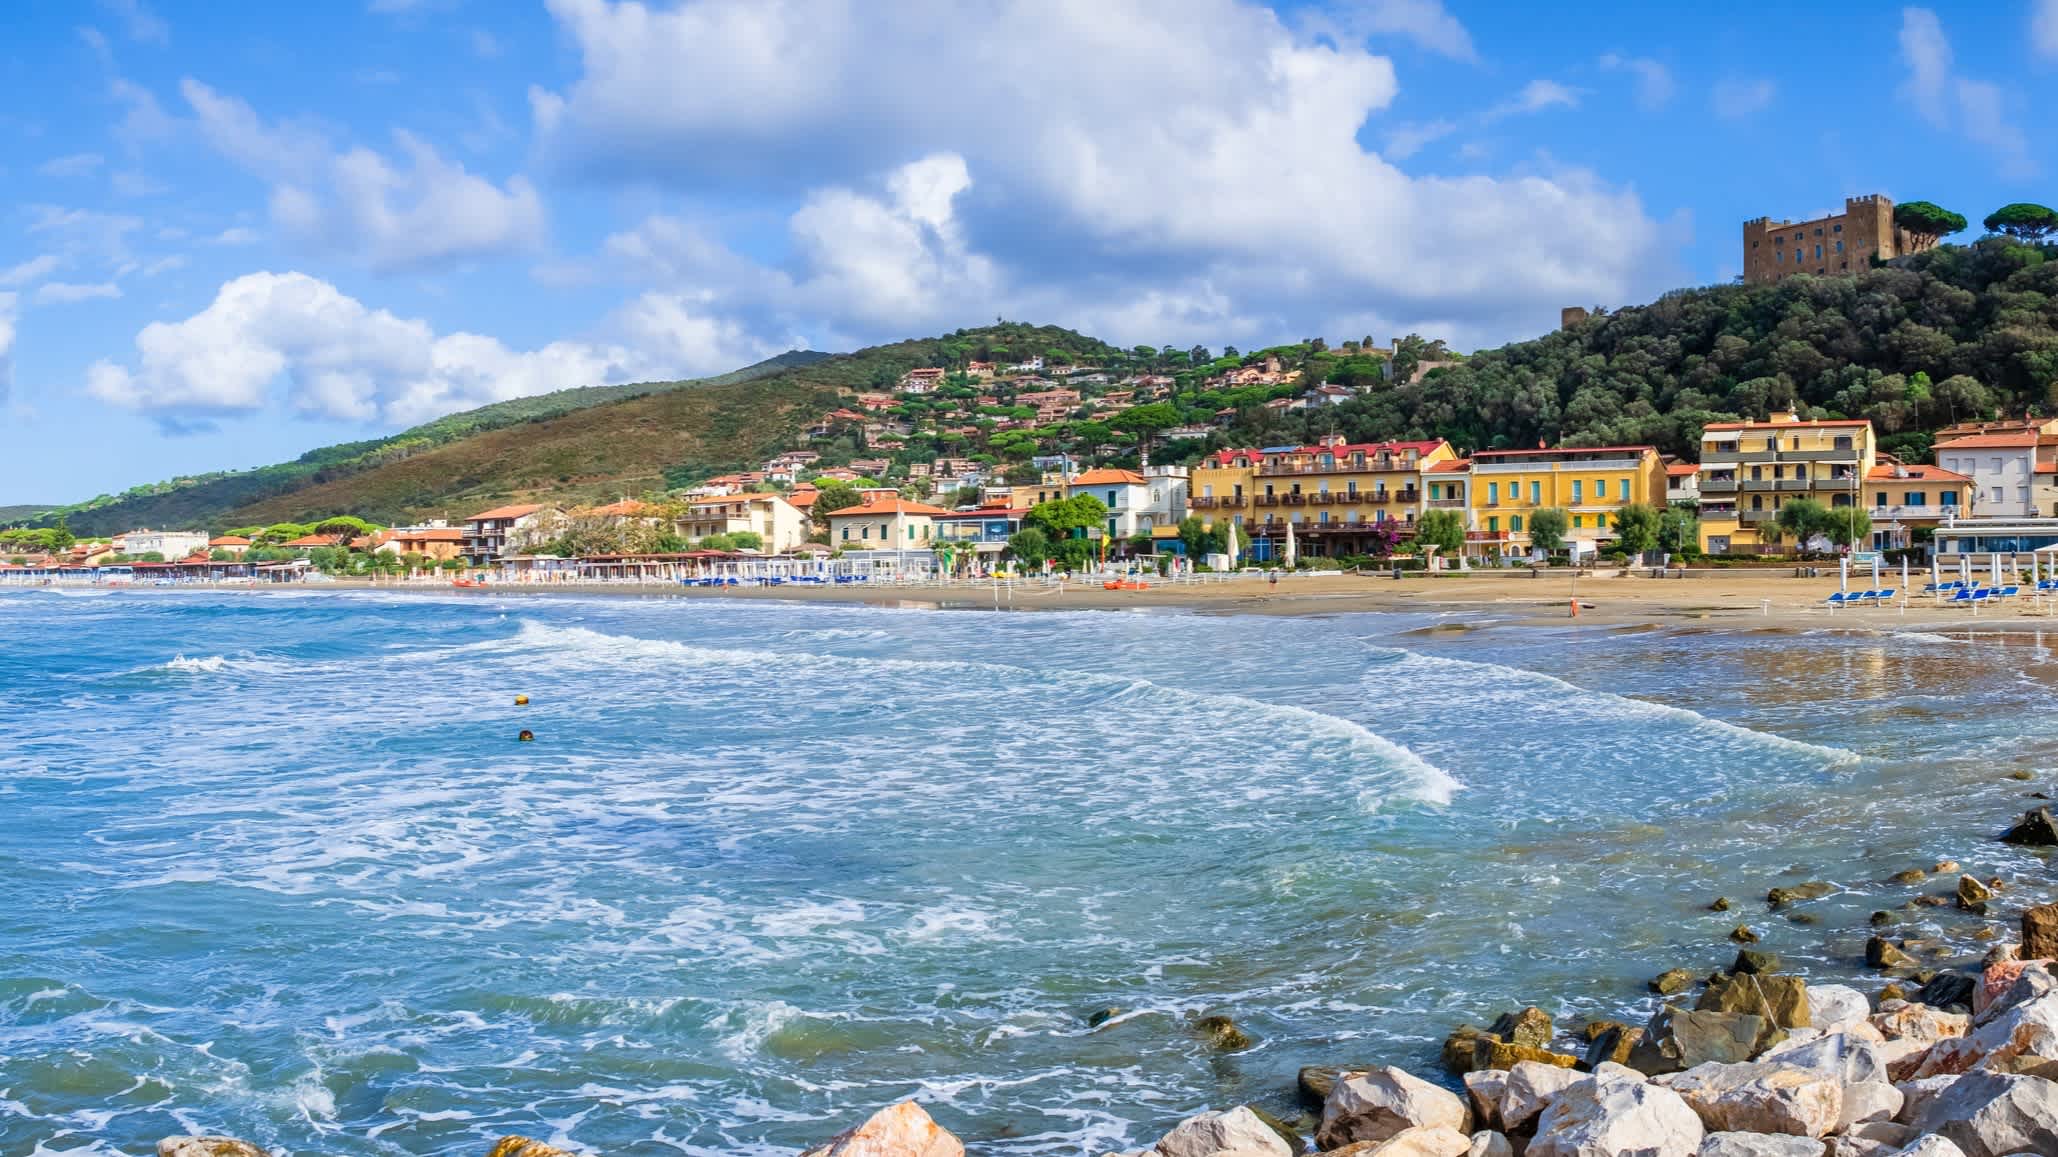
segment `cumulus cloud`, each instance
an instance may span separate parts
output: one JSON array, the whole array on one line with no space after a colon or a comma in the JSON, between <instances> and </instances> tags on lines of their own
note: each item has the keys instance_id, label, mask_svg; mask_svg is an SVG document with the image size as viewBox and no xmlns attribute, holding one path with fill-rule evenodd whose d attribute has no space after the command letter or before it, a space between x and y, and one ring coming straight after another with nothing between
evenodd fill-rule
<instances>
[{"instance_id":1,"label":"cumulus cloud","mask_svg":"<svg viewBox=\"0 0 2058 1157\"><path fill-rule=\"evenodd\" d=\"M179 322L153 322L138 333L133 362L98 361L87 371L86 391L101 401L154 416L172 429L264 410L280 402L300 412L330 418L392 424L412 422L466 407L573 386L721 372L763 357L767 352L681 298L640 299L615 325L635 342L556 341L534 350L513 350L491 337L461 331L438 336L427 323L366 306L325 281L297 272L244 275L223 285L209 307Z\"/></svg>"},{"instance_id":2,"label":"cumulus cloud","mask_svg":"<svg viewBox=\"0 0 2058 1157\"><path fill-rule=\"evenodd\" d=\"M544 162L589 179L722 186L803 205L788 223L792 260L758 269L680 220L611 240L606 254L683 271L674 289L756 285L872 322L864 337L900 331L941 301L957 324L1007 309L1012 317L1140 319L1126 306L1155 293L1167 318L1300 327L1346 299L1394 318L1459 318L1453 341L1533 334L1565 300L1623 300L1666 279L1652 259L1659 233L1634 194L1572 169L1510 177L1415 177L1357 141L1360 130L1390 107L1398 87L1391 61L1341 40L1309 37L1243 0L1197 0L1171 8L1141 0L1002 0L974 11L951 0L913 0L893 11L832 0L692 0L667 9L607 0L548 0L584 65L569 87L530 94ZM1547 79L1525 87L1512 103L1530 111L1577 103L1578 92ZM942 157L954 157L868 191L851 174L890 174ZM1156 340L1164 335L1109 331L1115 339ZM1010 62L1039 60L1033 78Z\"/></svg>"},{"instance_id":3,"label":"cumulus cloud","mask_svg":"<svg viewBox=\"0 0 2058 1157\"><path fill-rule=\"evenodd\" d=\"M37 288L32 299L36 305L72 304L99 299L114 299L123 296L119 286L111 282L90 284L57 282L45 282Z\"/></svg>"},{"instance_id":4,"label":"cumulus cloud","mask_svg":"<svg viewBox=\"0 0 2058 1157\"><path fill-rule=\"evenodd\" d=\"M1508 116L1541 111L1553 107L1577 107L1580 97L1578 90L1552 80L1540 79L1531 82L1510 99L1488 110L1483 119L1493 120Z\"/></svg>"},{"instance_id":5,"label":"cumulus cloud","mask_svg":"<svg viewBox=\"0 0 2058 1157\"><path fill-rule=\"evenodd\" d=\"M1603 69L1628 73L1634 76L1636 83L1636 103L1646 111L1654 111L1665 106L1671 100L1676 87L1670 71L1663 63L1651 58L1629 57L1611 53L1601 57L1598 62Z\"/></svg>"},{"instance_id":6,"label":"cumulus cloud","mask_svg":"<svg viewBox=\"0 0 2058 1157\"><path fill-rule=\"evenodd\" d=\"M1460 60L1476 60L1476 53L1468 30L1436 0L1357 0L1339 7L1313 9L1302 16L1302 25L1312 34L1325 35L1341 44L1354 44L1386 36L1402 36L1429 50Z\"/></svg>"},{"instance_id":7,"label":"cumulus cloud","mask_svg":"<svg viewBox=\"0 0 2058 1157\"><path fill-rule=\"evenodd\" d=\"M1411 123L1398 126L1386 136L1384 152L1386 156L1395 160L1404 160L1416 154L1425 146L1454 132L1458 127L1455 122L1440 119L1424 123Z\"/></svg>"},{"instance_id":8,"label":"cumulus cloud","mask_svg":"<svg viewBox=\"0 0 2058 1157\"><path fill-rule=\"evenodd\" d=\"M11 393L12 381L12 350L16 335L16 295L9 292L0 292L0 401L7 401Z\"/></svg>"},{"instance_id":9,"label":"cumulus cloud","mask_svg":"<svg viewBox=\"0 0 2058 1157\"><path fill-rule=\"evenodd\" d=\"M2031 26L2031 42L2036 51L2044 57L2058 59L2058 0L2036 0L2032 7Z\"/></svg>"},{"instance_id":10,"label":"cumulus cloud","mask_svg":"<svg viewBox=\"0 0 2058 1157\"><path fill-rule=\"evenodd\" d=\"M1900 92L1934 128L1959 133L1993 153L2005 175L2018 178L2035 172L2025 134L2011 117L2005 93L1993 83L1955 73L1953 51L1936 13L1928 8L1905 7L1899 37L1902 59L1909 72ZM2046 14L2039 10L2035 19L2041 21Z\"/></svg>"},{"instance_id":11,"label":"cumulus cloud","mask_svg":"<svg viewBox=\"0 0 2058 1157\"><path fill-rule=\"evenodd\" d=\"M430 144L405 130L393 133L400 164L363 146L336 152L320 131L305 125L265 121L246 103L189 78L181 86L204 139L230 161L271 184L270 212L274 222L294 240L317 248L362 255L375 270L386 272L435 267L538 247L545 232L545 212L534 186L518 175L500 186L441 156Z\"/></svg>"},{"instance_id":12,"label":"cumulus cloud","mask_svg":"<svg viewBox=\"0 0 2058 1157\"><path fill-rule=\"evenodd\" d=\"M1756 114L1771 105L1776 95L1776 84L1770 79L1754 77L1729 77L1716 82L1711 92L1711 104L1716 114L1725 119L1742 119Z\"/></svg>"}]
</instances>

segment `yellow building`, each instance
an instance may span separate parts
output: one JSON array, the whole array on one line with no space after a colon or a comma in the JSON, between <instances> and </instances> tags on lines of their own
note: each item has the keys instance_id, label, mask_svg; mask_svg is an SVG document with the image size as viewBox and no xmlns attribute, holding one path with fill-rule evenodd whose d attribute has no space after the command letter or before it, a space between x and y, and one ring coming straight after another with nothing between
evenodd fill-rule
<instances>
[{"instance_id":1,"label":"yellow building","mask_svg":"<svg viewBox=\"0 0 2058 1157\"><path fill-rule=\"evenodd\" d=\"M1867 473L1865 508L1872 524L1871 545L1875 550L1913 546L1913 531L1925 528L1933 530L1947 518L1968 517L1972 512L1976 485L1971 477L1932 465L1905 465L1890 455L1880 455L1880 461Z\"/></svg>"},{"instance_id":2,"label":"yellow building","mask_svg":"<svg viewBox=\"0 0 2058 1157\"><path fill-rule=\"evenodd\" d=\"M1457 459L1454 450L1443 440L1352 444L1335 437L1312 446L1217 451L1206 458L1190 474L1187 507L1211 526L1226 522L1237 524L1240 540L1259 559L1277 558L1283 551L1288 525L1293 527L1297 553L1303 557L1336 557L1371 553L1380 537L1390 531L1405 539L1413 534L1416 519L1425 507L1423 479L1428 468Z\"/></svg>"},{"instance_id":3,"label":"yellow building","mask_svg":"<svg viewBox=\"0 0 2058 1157\"><path fill-rule=\"evenodd\" d=\"M1790 499L1809 497L1827 507L1849 506L1862 500L1865 482L1877 463L1876 443L1869 420L1801 420L1794 412L1776 412L1769 421L1710 423L1702 434L1699 513L1703 551L1710 553L1762 553L1778 539L1775 522L1779 508Z\"/></svg>"},{"instance_id":4,"label":"yellow building","mask_svg":"<svg viewBox=\"0 0 2058 1157\"><path fill-rule=\"evenodd\" d=\"M1517 557L1530 554L1529 524L1538 509L1560 509L1567 514L1566 539L1582 552L1601 549L1615 539L1611 517L1625 505L1642 504L1663 510L1666 500L1667 474L1661 457L1652 445L1475 452L1466 471L1470 521L1467 536L1467 555L1480 558Z\"/></svg>"}]
</instances>

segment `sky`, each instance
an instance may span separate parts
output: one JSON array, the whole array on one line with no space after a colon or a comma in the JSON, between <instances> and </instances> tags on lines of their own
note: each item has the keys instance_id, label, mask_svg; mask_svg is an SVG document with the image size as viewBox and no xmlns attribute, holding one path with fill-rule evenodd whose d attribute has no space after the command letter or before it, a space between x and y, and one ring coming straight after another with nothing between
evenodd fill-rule
<instances>
[{"instance_id":1,"label":"sky","mask_svg":"<svg viewBox=\"0 0 2058 1157\"><path fill-rule=\"evenodd\" d=\"M838 351L1005 319L1063 325L1121 344L1236 346L1419 333L1471 350L1548 332L1563 305L1622 306L1738 275L1741 220L1820 216L1862 192L1936 201L1974 220L2012 200L2058 201L2058 136L2034 131L2034 111L2058 98L2058 0L1928 5L1586 2L1571 20L1553 5L1426 0L353 0L297 5L227 0L11 0L0 48L9 99L0 103L0 503L74 501L183 473L260 465L492 401L571 386L719 374L793 347Z\"/></svg>"}]
</instances>

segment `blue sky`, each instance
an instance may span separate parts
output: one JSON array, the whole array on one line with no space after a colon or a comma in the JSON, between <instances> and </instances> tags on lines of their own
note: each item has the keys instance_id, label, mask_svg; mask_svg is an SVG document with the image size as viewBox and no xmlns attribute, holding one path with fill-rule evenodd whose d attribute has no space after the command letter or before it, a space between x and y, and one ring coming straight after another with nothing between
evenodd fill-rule
<instances>
[{"instance_id":1,"label":"blue sky","mask_svg":"<svg viewBox=\"0 0 2058 1157\"><path fill-rule=\"evenodd\" d=\"M1007 318L1069 325L1123 343L1212 345L1423 332L1471 349L1549 330L1562 304L1624 305L1736 275L1741 219L1816 215L1863 191L1942 202L1974 219L2011 200L2058 201L2058 154L2032 117L2058 94L2058 1L1920 6L1586 3L1573 20L1545 5L1379 0L1267 5L1250 0L346 0L310 5L152 0L17 0L0 51L13 97L0 111L0 501L70 501L183 472L261 464L494 400L567 386L717 373L800 344L833 351Z\"/></svg>"}]
</instances>

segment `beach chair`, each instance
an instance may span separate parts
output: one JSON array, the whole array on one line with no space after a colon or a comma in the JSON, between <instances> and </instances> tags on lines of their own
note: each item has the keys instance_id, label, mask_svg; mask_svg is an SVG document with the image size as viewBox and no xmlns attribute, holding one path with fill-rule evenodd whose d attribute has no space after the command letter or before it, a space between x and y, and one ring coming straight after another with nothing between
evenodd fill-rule
<instances>
[{"instance_id":1,"label":"beach chair","mask_svg":"<svg viewBox=\"0 0 2058 1157\"><path fill-rule=\"evenodd\" d=\"M1998 589L1994 597L1998 599L2012 598L2020 596L2021 587L2015 585L2009 585Z\"/></svg>"},{"instance_id":2,"label":"beach chair","mask_svg":"<svg viewBox=\"0 0 2058 1157\"><path fill-rule=\"evenodd\" d=\"M1838 592L1828 596L1826 601L1828 605L1835 607L1855 603L1859 596L1860 592Z\"/></svg>"},{"instance_id":3,"label":"beach chair","mask_svg":"<svg viewBox=\"0 0 2058 1157\"><path fill-rule=\"evenodd\" d=\"M1968 604L1974 601L1974 592L1971 588L1960 587L1951 593L1950 597L1943 600L1945 603L1953 605Z\"/></svg>"},{"instance_id":4,"label":"beach chair","mask_svg":"<svg viewBox=\"0 0 2058 1157\"><path fill-rule=\"evenodd\" d=\"M1884 605L1892 600L1897 593L1897 588L1883 588L1870 593L1874 605Z\"/></svg>"}]
</instances>

